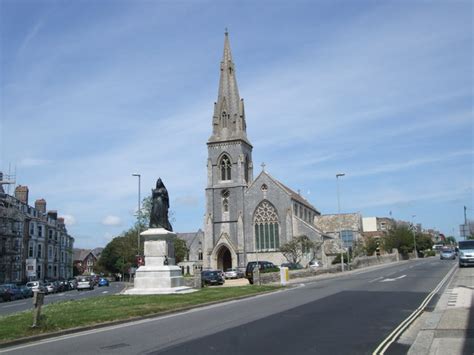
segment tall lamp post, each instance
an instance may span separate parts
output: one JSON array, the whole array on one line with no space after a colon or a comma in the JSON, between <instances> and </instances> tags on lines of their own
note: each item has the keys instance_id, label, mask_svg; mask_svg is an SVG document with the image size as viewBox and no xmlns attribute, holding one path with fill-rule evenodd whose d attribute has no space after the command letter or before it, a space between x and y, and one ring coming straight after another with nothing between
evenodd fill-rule
<instances>
[{"instance_id":1,"label":"tall lamp post","mask_svg":"<svg viewBox=\"0 0 474 355\"><path fill-rule=\"evenodd\" d=\"M132 176L134 176L138 177L138 200L137 219L138 220L137 227L137 252L137 256L141 255L140 254L140 226L141 208L140 203L141 195L140 197L141 191L141 175L137 173L133 173Z\"/></svg>"},{"instance_id":2,"label":"tall lamp post","mask_svg":"<svg viewBox=\"0 0 474 355\"><path fill-rule=\"evenodd\" d=\"M336 174L337 187L337 191L338 211L339 218L340 216L341 211L340 208L340 200L339 181L339 177L341 177L345 176L345 173L338 173L339 174ZM339 235L341 242L341 272L345 271L344 270L344 262L343 253L344 255L343 248L343 243L342 239L340 223L339 225Z\"/></svg>"},{"instance_id":3,"label":"tall lamp post","mask_svg":"<svg viewBox=\"0 0 474 355\"><path fill-rule=\"evenodd\" d=\"M417 259L418 257L416 247L416 229L414 220L416 216L417 215L412 215L412 226L413 234L414 244L414 248L415 258Z\"/></svg>"}]
</instances>

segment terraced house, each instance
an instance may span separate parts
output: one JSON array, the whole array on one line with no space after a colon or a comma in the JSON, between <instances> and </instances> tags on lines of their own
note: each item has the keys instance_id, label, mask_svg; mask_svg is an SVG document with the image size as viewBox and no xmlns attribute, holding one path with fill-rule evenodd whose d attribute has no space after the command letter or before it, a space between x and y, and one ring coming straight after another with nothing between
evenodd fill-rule
<instances>
[{"instance_id":1,"label":"terraced house","mask_svg":"<svg viewBox=\"0 0 474 355\"><path fill-rule=\"evenodd\" d=\"M69 278L73 276L72 265L73 260L72 253L74 238L69 235L63 218L59 217L57 211L46 211L46 201L42 199L36 200L34 208L28 204L29 191L27 186L16 186L15 191L15 196L8 195L0 185L0 283L13 282L17 283L35 279L42 280L47 279L52 280Z\"/></svg>"}]
</instances>

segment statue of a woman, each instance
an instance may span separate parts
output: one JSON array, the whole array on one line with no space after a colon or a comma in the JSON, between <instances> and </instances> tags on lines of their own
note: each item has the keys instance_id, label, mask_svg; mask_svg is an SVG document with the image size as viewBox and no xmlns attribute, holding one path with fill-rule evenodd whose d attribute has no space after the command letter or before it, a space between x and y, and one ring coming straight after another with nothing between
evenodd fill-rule
<instances>
[{"instance_id":1,"label":"statue of a woman","mask_svg":"<svg viewBox=\"0 0 474 355\"><path fill-rule=\"evenodd\" d=\"M169 231L172 231L172 227L168 219L169 199L168 193L160 177L156 184L156 188L152 190L152 207L150 215L150 219L149 228L163 228Z\"/></svg>"}]
</instances>

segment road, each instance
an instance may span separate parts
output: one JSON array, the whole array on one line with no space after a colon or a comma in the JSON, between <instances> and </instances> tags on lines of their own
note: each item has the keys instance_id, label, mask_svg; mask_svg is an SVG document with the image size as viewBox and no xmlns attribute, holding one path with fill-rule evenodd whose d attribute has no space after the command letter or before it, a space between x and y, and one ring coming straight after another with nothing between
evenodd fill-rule
<instances>
[{"instance_id":1,"label":"road","mask_svg":"<svg viewBox=\"0 0 474 355\"><path fill-rule=\"evenodd\" d=\"M199 308L184 312L60 337L0 350L12 354L174 354L329 354L370 354L387 335L415 310L451 269L456 266L455 261L443 261L433 258L396 263L373 270L363 270L341 276L304 283L295 288L266 295Z\"/></svg>"},{"instance_id":2,"label":"road","mask_svg":"<svg viewBox=\"0 0 474 355\"><path fill-rule=\"evenodd\" d=\"M45 295L44 302L45 305L60 301L81 299L93 296L98 296L108 294L115 294L121 291L124 287L124 282L112 282L109 287L96 287L92 290L78 291L74 290L53 294ZM4 302L0 303L0 316L6 316L6 315L32 309L32 297L27 299L23 299L10 302Z\"/></svg>"}]
</instances>

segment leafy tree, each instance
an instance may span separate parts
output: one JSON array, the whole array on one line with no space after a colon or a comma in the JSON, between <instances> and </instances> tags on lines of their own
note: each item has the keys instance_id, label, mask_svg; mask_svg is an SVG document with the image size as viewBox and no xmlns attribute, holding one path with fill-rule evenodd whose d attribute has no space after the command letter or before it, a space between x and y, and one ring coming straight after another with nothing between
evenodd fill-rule
<instances>
[{"instance_id":1,"label":"leafy tree","mask_svg":"<svg viewBox=\"0 0 474 355\"><path fill-rule=\"evenodd\" d=\"M189 258L189 249L188 249L185 241L179 238L175 238L174 242L175 254L175 262L178 263L185 260Z\"/></svg>"},{"instance_id":2,"label":"leafy tree","mask_svg":"<svg viewBox=\"0 0 474 355\"><path fill-rule=\"evenodd\" d=\"M310 240L307 236L303 235L294 238L288 242L280 246L280 250L287 260L292 263L299 263L303 255L308 252L313 251L318 245L314 242Z\"/></svg>"},{"instance_id":3,"label":"leafy tree","mask_svg":"<svg viewBox=\"0 0 474 355\"><path fill-rule=\"evenodd\" d=\"M431 250L434 243L429 235L421 233L417 233L416 236L416 247L418 251Z\"/></svg>"},{"instance_id":4,"label":"leafy tree","mask_svg":"<svg viewBox=\"0 0 474 355\"><path fill-rule=\"evenodd\" d=\"M341 262L341 254L337 254L333 261L332 262L333 265L340 264ZM347 253L343 253L343 257L344 263L348 263L348 258Z\"/></svg>"},{"instance_id":5,"label":"leafy tree","mask_svg":"<svg viewBox=\"0 0 474 355\"><path fill-rule=\"evenodd\" d=\"M364 242L363 244L364 250L366 255L370 256L374 255L374 254L379 247L380 243L379 239L372 236L368 236L364 238Z\"/></svg>"},{"instance_id":6,"label":"leafy tree","mask_svg":"<svg viewBox=\"0 0 474 355\"><path fill-rule=\"evenodd\" d=\"M403 255L407 255L408 253L413 251L414 247L413 243L414 239L413 237L413 233L406 225L401 225L391 229L387 237L383 239L383 246L384 250L391 250L395 248Z\"/></svg>"},{"instance_id":7,"label":"leafy tree","mask_svg":"<svg viewBox=\"0 0 474 355\"><path fill-rule=\"evenodd\" d=\"M448 236L446 239L446 243L452 245L456 245L457 243L457 241L455 237L453 236Z\"/></svg>"}]
</instances>

